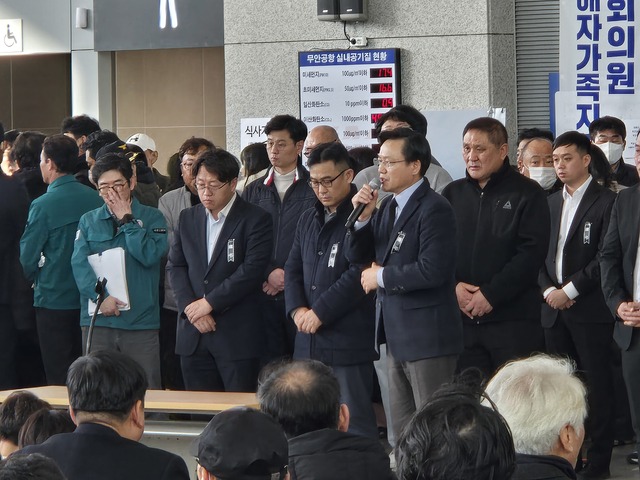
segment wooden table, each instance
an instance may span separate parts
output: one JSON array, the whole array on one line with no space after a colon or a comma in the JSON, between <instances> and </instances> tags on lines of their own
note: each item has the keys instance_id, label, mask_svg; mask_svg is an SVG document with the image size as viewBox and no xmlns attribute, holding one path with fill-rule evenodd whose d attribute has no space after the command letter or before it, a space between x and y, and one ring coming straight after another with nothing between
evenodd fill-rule
<instances>
[{"instance_id":1,"label":"wooden table","mask_svg":"<svg viewBox=\"0 0 640 480\"><path fill-rule=\"evenodd\" d=\"M246 406L254 408L259 408L255 393L215 392L181 391L148 390L145 397L145 411L150 412L169 413L214 414L227 409L239 406ZM0 403L4 402L8 395L15 391L28 391L51 404L55 408L68 408L69 402L66 386L45 386L41 387L26 388L19 390L10 390L0 391Z\"/></svg>"}]
</instances>

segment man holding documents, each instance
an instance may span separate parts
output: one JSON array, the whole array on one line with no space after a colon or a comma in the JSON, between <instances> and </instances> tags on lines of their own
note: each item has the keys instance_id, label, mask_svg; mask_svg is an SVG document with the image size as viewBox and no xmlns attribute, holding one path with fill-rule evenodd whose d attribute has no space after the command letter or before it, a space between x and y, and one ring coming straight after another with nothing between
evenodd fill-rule
<instances>
[{"instance_id":1,"label":"man holding documents","mask_svg":"<svg viewBox=\"0 0 640 480\"><path fill-rule=\"evenodd\" d=\"M130 162L120 154L107 154L97 161L92 171L92 178L105 205L82 216L79 223L72 259L72 268L81 296L81 326L85 343L91 318L90 303L96 299L95 287L98 278L107 278L105 299L100 308L93 333L92 350L112 349L126 354L138 362L146 372L151 389L161 388L158 333L159 325L159 306L158 289L161 259L167 249L167 230L164 218L160 211L140 204L132 195L136 183Z\"/></svg>"}]
</instances>

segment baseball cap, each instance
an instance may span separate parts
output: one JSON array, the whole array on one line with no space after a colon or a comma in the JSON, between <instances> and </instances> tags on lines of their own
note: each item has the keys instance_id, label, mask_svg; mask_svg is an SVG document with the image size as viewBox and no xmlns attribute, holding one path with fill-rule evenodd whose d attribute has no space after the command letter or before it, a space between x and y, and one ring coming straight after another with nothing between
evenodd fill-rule
<instances>
[{"instance_id":1,"label":"baseball cap","mask_svg":"<svg viewBox=\"0 0 640 480\"><path fill-rule=\"evenodd\" d=\"M270 416L252 408L244 407L237 407L219 413L210 421L194 444L197 449L197 462L211 474L223 480L247 480L272 479L272 474L279 473L283 479L288 461L288 443L281 426Z\"/></svg>"},{"instance_id":2,"label":"baseball cap","mask_svg":"<svg viewBox=\"0 0 640 480\"><path fill-rule=\"evenodd\" d=\"M156 146L155 142L152 138L147 135L143 133L136 133L127 139L126 142L127 144L131 144L139 146L143 151L147 150L156 151Z\"/></svg>"}]
</instances>

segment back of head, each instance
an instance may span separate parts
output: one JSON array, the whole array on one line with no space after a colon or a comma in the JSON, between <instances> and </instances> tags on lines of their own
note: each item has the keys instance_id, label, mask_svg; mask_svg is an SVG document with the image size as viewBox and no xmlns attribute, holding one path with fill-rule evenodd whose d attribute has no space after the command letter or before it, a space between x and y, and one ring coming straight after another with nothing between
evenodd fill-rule
<instances>
[{"instance_id":1,"label":"back of head","mask_svg":"<svg viewBox=\"0 0 640 480\"><path fill-rule=\"evenodd\" d=\"M120 142L122 143L117 134L111 131L107 130L98 130L88 135L88 136L84 144L85 151L88 151L90 156L94 158L98 158L96 156L100 149L106 146L115 142Z\"/></svg>"},{"instance_id":2,"label":"back of head","mask_svg":"<svg viewBox=\"0 0 640 480\"><path fill-rule=\"evenodd\" d=\"M76 138L88 135L100 129L99 123L94 119L86 115L79 115L77 116L66 117L61 124L61 133L69 133Z\"/></svg>"},{"instance_id":3,"label":"back of head","mask_svg":"<svg viewBox=\"0 0 640 480\"><path fill-rule=\"evenodd\" d=\"M40 132L32 131L25 131L18 135L13 145L10 156L13 161L17 162L19 168L24 169L37 168L40 162L40 157L44 140L46 136Z\"/></svg>"},{"instance_id":4,"label":"back of head","mask_svg":"<svg viewBox=\"0 0 640 480\"><path fill-rule=\"evenodd\" d=\"M267 123L264 131L267 135L275 131L287 130L294 143L305 140L308 133L307 125L302 121L290 115L278 115L271 118Z\"/></svg>"},{"instance_id":5,"label":"back of head","mask_svg":"<svg viewBox=\"0 0 640 480\"><path fill-rule=\"evenodd\" d=\"M591 161L589 165L589 172L598 183L606 188L611 188L615 190L615 182L610 164L604 152L599 148L591 148L589 152L591 157Z\"/></svg>"},{"instance_id":6,"label":"back of head","mask_svg":"<svg viewBox=\"0 0 640 480\"><path fill-rule=\"evenodd\" d=\"M35 412L42 409L50 409L51 407L48 403L40 399L30 392L24 391L18 391L9 395L0 407L0 439L7 440L18 446L18 438L20 430L30 416Z\"/></svg>"},{"instance_id":7,"label":"back of head","mask_svg":"<svg viewBox=\"0 0 640 480\"><path fill-rule=\"evenodd\" d=\"M623 121L617 117L609 116L603 116L593 121L589 126L589 135L592 141L594 141L598 133L605 130L612 130L621 136L623 140L626 140L626 127Z\"/></svg>"},{"instance_id":8,"label":"back of head","mask_svg":"<svg viewBox=\"0 0 640 480\"><path fill-rule=\"evenodd\" d=\"M215 148L214 144L210 141L206 139L197 137L191 137L184 142L180 147L178 153L180 161L182 161L182 157L186 154L195 155L199 150L204 149L211 149Z\"/></svg>"},{"instance_id":9,"label":"back of head","mask_svg":"<svg viewBox=\"0 0 640 480\"><path fill-rule=\"evenodd\" d=\"M25 455L18 452L0 462L0 480L66 480L66 478L57 465L53 460L43 455L36 453Z\"/></svg>"},{"instance_id":10,"label":"back of head","mask_svg":"<svg viewBox=\"0 0 640 480\"><path fill-rule=\"evenodd\" d=\"M420 175L424 176L431 163L431 151L429 143L425 136L411 129L405 128L399 128L381 132L379 138L380 144L383 145L386 141L399 139L404 141L402 152L406 161L412 161L419 160L421 163Z\"/></svg>"},{"instance_id":11,"label":"back of head","mask_svg":"<svg viewBox=\"0 0 640 480\"><path fill-rule=\"evenodd\" d=\"M424 137L426 137L428 124L426 117L415 108L409 105L397 105L382 115L376 122L374 129L376 136L380 135L383 125L389 120L394 120L400 122L406 122L411 130L413 130L419 133Z\"/></svg>"},{"instance_id":12,"label":"back of head","mask_svg":"<svg viewBox=\"0 0 640 480\"><path fill-rule=\"evenodd\" d=\"M57 134L45 138L43 145L43 149L45 157L53 161L59 173L72 174L75 172L79 150L74 140L62 134Z\"/></svg>"},{"instance_id":13,"label":"back of head","mask_svg":"<svg viewBox=\"0 0 640 480\"><path fill-rule=\"evenodd\" d=\"M585 387L575 374L575 368L571 360L551 357L547 355L537 355L532 357L508 363L495 374L486 387L486 394L492 400L511 428L517 453L540 455L549 455L558 439L561 429L569 423L577 432L582 430L586 414Z\"/></svg>"},{"instance_id":14,"label":"back of head","mask_svg":"<svg viewBox=\"0 0 640 480\"><path fill-rule=\"evenodd\" d=\"M374 160L377 156L377 153L372 148L368 147L356 147L349 150L349 154L352 159L355 173L374 165Z\"/></svg>"},{"instance_id":15,"label":"back of head","mask_svg":"<svg viewBox=\"0 0 640 480\"><path fill-rule=\"evenodd\" d=\"M237 407L222 412L216 415L204 429L198 440L197 453L198 464L216 477L229 480L250 478L254 480L271 480L275 478L284 480L288 461L288 442L279 424L269 415L247 407ZM274 478L273 474L280 474Z\"/></svg>"},{"instance_id":16,"label":"back of head","mask_svg":"<svg viewBox=\"0 0 640 480\"><path fill-rule=\"evenodd\" d=\"M257 173L271 166L266 147L264 143L261 142L257 143L253 143L246 146L242 151L240 156L244 170L245 176L248 177Z\"/></svg>"},{"instance_id":17,"label":"back of head","mask_svg":"<svg viewBox=\"0 0 640 480\"><path fill-rule=\"evenodd\" d=\"M463 131L463 138L469 130L475 130L481 131L487 134L490 142L494 145L498 147L504 144L508 143L508 134L506 128L499 120L489 117L480 117L469 122L465 127Z\"/></svg>"},{"instance_id":18,"label":"back of head","mask_svg":"<svg viewBox=\"0 0 640 480\"><path fill-rule=\"evenodd\" d=\"M41 409L31 415L24 424L20 430L18 438L18 446L22 448L29 445L37 445L42 443L50 437L59 433L67 433L75 431L75 425L67 411L57 410Z\"/></svg>"},{"instance_id":19,"label":"back of head","mask_svg":"<svg viewBox=\"0 0 640 480\"><path fill-rule=\"evenodd\" d=\"M536 128L530 128L521 130L517 138L517 145L524 140L531 140L539 138L543 138L548 140L553 143L554 139L554 135L552 131L544 129Z\"/></svg>"},{"instance_id":20,"label":"back of head","mask_svg":"<svg viewBox=\"0 0 640 480\"><path fill-rule=\"evenodd\" d=\"M509 428L503 418L493 409L480 404L478 380L478 385L450 385L437 392L433 396L414 416L402 432L396 447L399 480L509 480L515 470L515 453Z\"/></svg>"},{"instance_id":21,"label":"back of head","mask_svg":"<svg viewBox=\"0 0 640 480\"><path fill-rule=\"evenodd\" d=\"M8 143L10 144L8 145L13 145L13 144L17 138L21 133L20 131L16 129L11 129L13 130L6 131L4 134L4 141Z\"/></svg>"},{"instance_id":22,"label":"back of head","mask_svg":"<svg viewBox=\"0 0 640 480\"><path fill-rule=\"evenodd\" d=\"M331 368L316 360L297 360L290 362L269 367L264 371L259 386L257 394L261 410L270 415L281 425L287 437L292 438L310 432L326 428L333 429L338 428L340 407L340 388L337 380Z\"/></svg>"},{"instance_id":23,"label":"back of head","mask_svg":"<svg viewBox=\"0 0 640 480\"><path fill-rule=\"evenodd\" d=\"M96 414L106 415L118 420L124 420L138 400L143 401L148 385L146 374L140 365L129 357L116 351L106 350L100 350L79 358L70 366L67 376L67 386L69 397L69 404L75 413Z\"/></svg>"}]
</instances>

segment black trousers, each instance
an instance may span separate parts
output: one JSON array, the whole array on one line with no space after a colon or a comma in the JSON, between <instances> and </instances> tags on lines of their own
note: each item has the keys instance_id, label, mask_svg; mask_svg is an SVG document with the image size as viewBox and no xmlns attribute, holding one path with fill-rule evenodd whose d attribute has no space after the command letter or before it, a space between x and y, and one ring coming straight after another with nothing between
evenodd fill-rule
<instances>
[{"instance_id":1,"label":"black trousers","mask_svg":"<svg viewBox=\"0 0 640 480\"><path fill-rule=\"evenodd\" d=\"M18 387L17 381L16 358L16 348L18 340L17 332L14 323L11 305L0 305L0 390L6 390L13 389Z\"/></svg>"},{"instance_id":2,"label":"black trousers","mask_svg":"<svg viewBox=\"0 0 640 480\"><path fill-rule=\"evenodd\" d=\"M263 356L262 363L265 364L275 359L286 357L291 358L294 351L295 337L297 329L292 319L286 315L286 311L284 295L280 294L275 296L270 296L263 294L261 298L262 313L265 327L266 325L266 351Z\"/></svg>"},{"instance_id":3,"label":"black trousers","mask_svg":"<svg viewBox=\"0 0 640 480\"><path fill-rule=\"evenodd\" d=\"M636 450L640 449L640 332L634 327L631 344L627 350L621 351L622 368L628 396L632 422L637 444Z\"/></svg>"},{"instance_id":4,"label":"black trousers","mask_svg":"<svg viewBox=\"0 0 640 480\"><path fill-rule=\"evenodd\" d=\"M574 360L586 385L589 408L585 431L592 441L587 452L588 462L598 468L608 468L611 458L614 437L613 410L613 370L611 345L613 333L613 323L580 323L568 320L564 312L560 311L553 327L544 329L548 353L570 357Z\"/></svg>"},{"instance_id":5,"label":"black trousers","mask_svg":"<svg viewBox=\"0 0 640 480\"><path fill-rule=\"evenodd\" d=\"M36 321L39 341L45 372L47 384L52 385L65 385L68 367L82 354L82 335L80 327L80 309L66 310L57 310L42 308L36 308Z\"/></svg>"}]
</instances>

